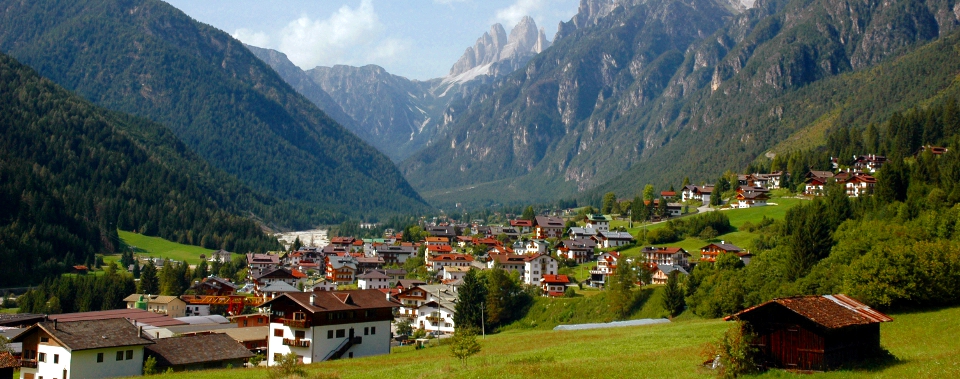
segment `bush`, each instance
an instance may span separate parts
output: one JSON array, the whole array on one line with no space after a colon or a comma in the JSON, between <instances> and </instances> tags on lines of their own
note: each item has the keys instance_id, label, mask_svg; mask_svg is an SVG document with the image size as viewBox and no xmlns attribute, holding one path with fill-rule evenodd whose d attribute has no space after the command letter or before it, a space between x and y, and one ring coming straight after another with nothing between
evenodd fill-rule
<instances>
[{"instance_id":1,"label":"bush","mask_svg":"<svg viewBox=\"0 0 960 379\"><path fill-rule=\"evenodd\" d=\"M734 378L758 372L758 366L759 350L751 344L757 338L745 323L739 322L734 326L729 328L719 340L707 346L705 350L709 360L719 359L719 365L717 369L717 376L721 378Z\"/></svg>"}]
</instances>

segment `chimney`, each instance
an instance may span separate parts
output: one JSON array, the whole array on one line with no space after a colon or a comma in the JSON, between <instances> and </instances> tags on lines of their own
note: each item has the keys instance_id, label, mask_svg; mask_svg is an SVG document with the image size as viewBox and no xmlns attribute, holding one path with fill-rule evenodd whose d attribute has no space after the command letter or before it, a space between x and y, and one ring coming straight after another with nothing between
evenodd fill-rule
<instances>
[{"instance_id":1,"label":"chimney","mask_svg":"<svg viewBox=\"0 0 960 379\"><path fill-rule=\"evenodd\" d=\"M311 294L309 303L310 303L311 306L314 306L315 304L316 295L315 294Z\"/></svg>"},{"instance_id":2,"label":"chimney","mask_svg":"<svg viewBox=\"0 0 960 379\"><path fill-rule=\"evenodd\" d=\"M141 325L139 326L138 327L138 336L142 336L143 332L143 326Z\"/></svg>"},{"instance_id":3,"label":"chimney","mask_svg":"<svg viewBox=\"0 0 960 379\"><path fill-rule=\"evenodd\" d=\"M58 330L58 321L56 318L54 321L54 330Z\"/></svg>"}]
</instances>

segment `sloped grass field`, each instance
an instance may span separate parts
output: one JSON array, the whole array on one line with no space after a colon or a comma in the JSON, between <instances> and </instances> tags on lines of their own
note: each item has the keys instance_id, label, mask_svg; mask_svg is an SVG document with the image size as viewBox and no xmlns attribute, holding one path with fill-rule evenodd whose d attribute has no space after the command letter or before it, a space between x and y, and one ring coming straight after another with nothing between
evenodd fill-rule
<instances>
[{"instance_id":1,"label":"sloped grass field","mask_svg":"<svg viewBox=\"0 0 960 379\"><path fill-rule=\"evenodd\" d=\"M208 258L213 250L203 248L198 246L186 245L166 240L162 238L146 236L140 234L118 230L119 236L125 244L136 248L136 253L142 255L153 257L166 258L177 261L186 261L192 265L200 263L200 255L205 254ZM112 257L119 260L119 255Z\"/></svg>"},{"instance_id":2,"label":"sloped grass field","mask_svg":"<svg viewBox=\"0 0 960 379\"><path fill-rule=\"evenodd\" d=\"M448 346L437 346L422 350L399 348L391 355L326 362L306 366L308 374L323 377L358 378L538 378L542 377L577 378L711 378L714 373L699 366L704 345L717 339L730 324L719 320L685 319L670 324L576 331L518 330L489 335L481 341L483 350L463 367L450 355ZM920 312L893 314L894 322L885 324L881 327L883 344L898 360L892 363L809 375L773 370L757 376L761 378L960 378L960 326L956 321L960 316L960 307ZM267 369L234 369L170 374L163 377L172 379L189 378L229 379L238 378L269 378Z\"/></svg>"}]
</instances>

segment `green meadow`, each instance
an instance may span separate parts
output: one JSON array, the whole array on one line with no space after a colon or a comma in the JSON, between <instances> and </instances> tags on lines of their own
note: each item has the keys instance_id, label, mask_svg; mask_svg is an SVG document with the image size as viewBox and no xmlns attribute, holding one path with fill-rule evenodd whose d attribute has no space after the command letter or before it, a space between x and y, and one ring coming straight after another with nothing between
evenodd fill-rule
<instances>
[{"instance_id":1,"label":"green meadow","mask_svg":"<svg viewBox=\"0 0 960 379\"><path fill-rule=\"evenodd\" d=\"M177 261L186 261L192 265L199 264L200 260L200 255L203 254L209 257L212 250L196 246L181 244L169 241L159 237L152 237L125 231L118 231L118 234L125 244L134 248L136 253L142 257L153 257L166 258ZM119 260L119 255L105 257L105 261Z\"/></svg>"}]
</instances>

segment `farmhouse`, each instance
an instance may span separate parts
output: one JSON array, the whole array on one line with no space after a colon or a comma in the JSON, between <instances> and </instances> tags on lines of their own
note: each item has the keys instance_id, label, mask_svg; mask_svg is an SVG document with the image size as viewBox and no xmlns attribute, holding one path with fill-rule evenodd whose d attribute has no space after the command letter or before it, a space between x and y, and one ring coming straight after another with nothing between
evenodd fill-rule
<instances>
[{"instance_id":1,"label":"farmhouse","mask_svg":"<svg viewBox=\"0 0 960 379\"><path fill-rule=\"evenodd\" d=\"M880 323L893 321L889 317L845 295L806 296L775 299L729 316L724 319L745 321L759 338L755 343L760 350L768 366L802 370L825 370L837 367L844 363L864 358L881 351L880 338Z\"/></svg>"},{"instance_id":2,"label":"farmhouse","mask_svg":"<svg viewBox=\"0 0 960 379\"><path fill-rule=\"evenodd\" d=\"M657 264L652 276L651 280L652 284L666 284L670 274L675 271L680 275L688 276L689 274L682 266L665 264Z\"/></svg>"},{"instance_id":3,"label":"farmhouse","mask_svg":"<svg viewBox=\"0 0 960 379\"><path fill-rule=\"evenodd\" d=\"M600 231L593 237L598 243L598 244L604 248L617 247L627 245L635 242L635 238L628 232L620 232Z\"/></svg>"},{"instance_id":4,"label":"farmhouse","mask_svg":"<svg viewBox=\"0 0 960 379\"><path fill-rule=\"evenodd\" d=\"M544 275L541 281L541 288L544 294L544 296L557 297L563 296L567 286L570 282L570 281L567 275Z\"/></svg>"},{"instance_id":5,"label":"farmhouse","mask_svg":"<svg viewBox=\"0 0 960 379\"><path fill-rule=\"evenodd\" d=\"M144 358L144 346L155 343L143 336L141 330L131 322L119 318L64 322L46 321L31 326L14 338L13 342L23 342L23 357L21 371L21 379L58 378L104 378L141 375Z\"/></svg>"},{"instance_id":6,"label":"farmhouse","mask_svg":"<svg viewBox=\"0 0 960 379\"><path fill-rule=\"evenodd\" d=\"M537 239L544 239L552 237L557 238L561 237L565 225L562 219L558 217L546 216L536 216L534 223L534 233Z\"/></svg>"},{"instance_id":7,"label":"farmhouse","mask_svg":"<svg viewBox=\"0 0 960 379\"><path fill-rule=\"evenodd\" d=\"M127 303L127 309L138 308L144 310L160 314L164 314L174 318L185 316L187 307L185 302L176 296L144 295L135 294L131 294L122 300Z\"/></svg>"},{"instance_id":8,"label":"farmhouse","mask_svg":"<svg viewBox=\"0 0 960 379\"><path fill-rule=\"evenodd\" d=\"M596 230L598 232L605 232L609 231L610 221L611 223L611 217L607 215L593 214L588 214L585 218L585 227Z\"/></svg>"},{"instance_id":9,"label":"farmhouse","mask_svg":"<svg viewBox=\"0 0 960 379\"><path fill-rule=\"evenodd\" d=\"M390 326L393 319L393 309L399 304L387 300L384 294L377 290L354 290L305 293L287 293L265 303L260 307L269 309L272 315L270 327L268 365L275 365L279 356L292 352L304 363L318 362L345 357L357 357L390 354Z\"/></svg>"},{"instance_id":10,"label":"farmhouse","mask_svg":"<svg viewBox=\"0 0 960 379\"><path fill-rule=\"evenodd\" d=\"M701 248L701 254L700 261L705 262L715 262L718 256L724 253L741 254L742 249L732 244L728 244L723 241L719 243L712 243Z\"/></svg>"},{"instance_id":11,"label":"farmhouse","mask_svg":"<svg viewBox=\"0 0 960 379\"><path fill-rule=\"evenodd\" d=\"M675 265L685 267L689 266L689 259L691 255L682 248L678 247L654 247L644 247L641 251L647 262L659 265Z\"/></svg>"}]
</instances>

